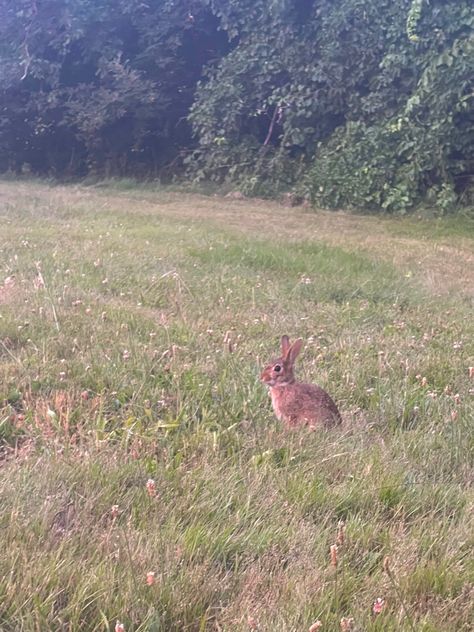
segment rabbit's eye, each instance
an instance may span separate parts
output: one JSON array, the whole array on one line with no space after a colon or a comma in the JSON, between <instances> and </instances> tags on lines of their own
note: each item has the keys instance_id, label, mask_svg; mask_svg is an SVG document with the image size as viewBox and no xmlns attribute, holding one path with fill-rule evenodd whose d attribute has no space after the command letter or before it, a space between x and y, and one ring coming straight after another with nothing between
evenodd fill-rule
<instances>
[{"instance_id":1,"label":"rabbit's eye","mask_svg":"<svg viewBox=\"0 0 474 632\"><path fill-rule=\"evenodd\" d=\"M274 366L274 371L279 372L281 371L281 366L277 364L277 365Z\"/></svg>"}]
</instances>

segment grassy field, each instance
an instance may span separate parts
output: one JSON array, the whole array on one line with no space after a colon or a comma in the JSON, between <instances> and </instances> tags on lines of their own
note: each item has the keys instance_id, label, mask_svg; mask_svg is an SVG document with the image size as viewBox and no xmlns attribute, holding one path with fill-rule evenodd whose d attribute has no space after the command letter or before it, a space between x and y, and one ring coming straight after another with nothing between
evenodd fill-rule
<instances>
[{"instance_id":1,"label":"grassy field","mask_svg":"<svg viewBox=\"0 0 474 632\"><path fill-rule=\"evenodd\" d=\"M0 624L1 632L86 631L185 632L259 630L277 632L320 630L458 632L472 630L474 616L473 369L474 230L468 220L386 219L284 208L276 204L125 187L51 187L40 183L2 182L0 186ZM272 414L269 397L257 378L262 364L276 352L282 333L305 338L298 376L326 387L338 404L345 420L340 430L286 432Z\"/></svg>"}]
</instances>

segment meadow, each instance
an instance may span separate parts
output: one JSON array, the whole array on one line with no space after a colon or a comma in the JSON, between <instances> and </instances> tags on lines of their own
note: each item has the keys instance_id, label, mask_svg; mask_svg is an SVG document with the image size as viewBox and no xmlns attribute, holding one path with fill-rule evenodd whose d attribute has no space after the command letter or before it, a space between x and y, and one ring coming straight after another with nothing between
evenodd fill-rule
<instances>
[{"instance_id":1,"label":"meadow","mask_svg":"<svg viewBox=\"0 0 474 632\"><path fill-rule=\"evenodd\" d=\"M474 620L474 402L474 225L468 218L426 220L415 217L398 219L285 208L274 202L232 199L115 183L101 186L53 186L46 183L2 181L0 185L0 624L1 632L84 631L166 632L243 631L468 632ZM342 412L344 425L332 431L286 431L273 415L268 394L258 379L262 364L277 353L281 334L306 341L296 369L300 378L320 384L330 392Z\"/></svg>"}]
</instances>

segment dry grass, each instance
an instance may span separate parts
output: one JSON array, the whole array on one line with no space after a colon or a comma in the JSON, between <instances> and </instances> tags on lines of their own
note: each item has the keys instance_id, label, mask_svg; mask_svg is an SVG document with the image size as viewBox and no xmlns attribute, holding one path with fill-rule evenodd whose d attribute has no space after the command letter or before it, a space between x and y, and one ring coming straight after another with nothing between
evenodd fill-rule
<instances>
[{"instance_id":1,"label":"dry grass","mask_svg":"<svg viewBox=\"0 0 474 632\"><path fill-rule=\"evenodd\" d=\"M307 630L319 619L323 630L470 631L473 618L473 377L473 238L461 225L289 210L268 202L241 202L161 190L47 186L42 183L0 183L0 450L0 528L4 545L0 554L0 629L6 632L48 630L114 630L117 619L129 631ZM328 388L343 412L344 427L332 432L285 432L272 417L268 397L257 378L259 366L274 350L283 331L306 340L299 374Z\"/></svg>"},{"instance_id":2,"label":"dry grass","mask_svg":"<svg viewBox=\"0 0 474 632\"><path fill-rule=\"evenodd\" d=\"M86 208L92 205L101 213L109 212L144 215L164 215L171 220L196 222L209 221L221 228L252 236L258 235L292 243L307 240L345 247L368 254L372 257L390 262L405 273L413 275L435 293L458 292L470 297L474 296L474 222L465 219L441 220L427 220L407 218L384 218L323 211L315 212L299 207L288 209L276 203L260 200L240 201L221 197L179 193L167 190L127 189L123 191L109 184L99 188L39 186L32 189L29 184L3 183L2 198L6 204L17 204L20 199L47 208L51 205L65 208L71 205Z\"/></svg>"}]
</instances>

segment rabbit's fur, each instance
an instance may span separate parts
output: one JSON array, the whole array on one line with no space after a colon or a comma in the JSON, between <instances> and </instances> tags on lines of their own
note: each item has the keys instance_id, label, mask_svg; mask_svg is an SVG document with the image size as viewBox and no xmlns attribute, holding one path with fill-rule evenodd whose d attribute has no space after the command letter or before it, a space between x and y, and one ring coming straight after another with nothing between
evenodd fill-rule
<instances>
[{"instance_id":1,"label":"rabbit's fur","mask_svg":"<svg viewBox=\"0 0 474 632\"><path fill-rule=\"evenodd\" d=\"M261 373L261 381L269 387L273 409L277 418L285 423L288 427L303 426L314 428L320 426L329 427L339 424L342 420L338 408L329 394L320 387L316 385L297 382L294 375L294 363L302 347L303 342L300 338L291 345L288 336L284 335L281 339L281 356L267 365Z\"/></svg>"}]
</instances>

